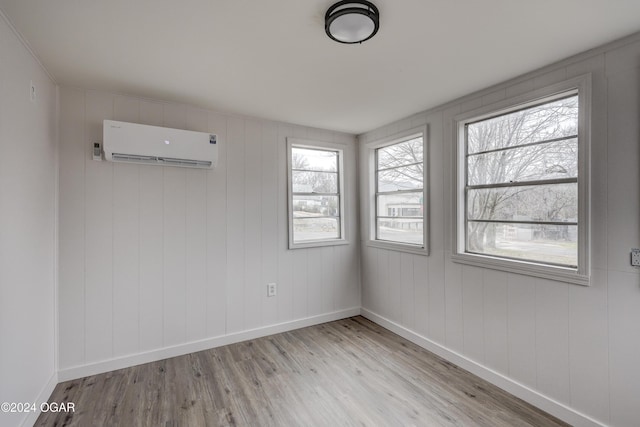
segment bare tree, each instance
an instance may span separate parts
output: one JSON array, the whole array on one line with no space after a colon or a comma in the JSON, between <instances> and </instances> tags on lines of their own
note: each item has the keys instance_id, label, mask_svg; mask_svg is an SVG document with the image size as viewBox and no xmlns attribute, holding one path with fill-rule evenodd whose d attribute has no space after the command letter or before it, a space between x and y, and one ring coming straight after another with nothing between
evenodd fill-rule
<instances>
[{"instance_id":1,"label":"bare tree","mask_svg":"<svg viewBox=\"0 0 640 427\"><path fill-rule=\"evenodd\" d=\"M396 189L402 189L421 188L423 185L423 145L422 138L418 138L389 146L379 150L377 159L378 165L377 169L381 171L379 177L380 186L389 186Z\"/></svg>"},{"instance_id":2,"label":"bare tree","mask_svg":"<svg viewBox=\"0 0 640 427\"><path fill-rule=\"evenodd\" d=\"M471 124L467 126L468 153L467 185L481 185L524 183L531 181L537 182L577 176L577 97L564 99ZM560 221L577 216L575 186L569 185L540 186L516 186L510 187L468 190L468 215L470 219L501 220L518 218L518 207L522 207L532 221ZM487 247L495 247L495 223L469 221L467 233L469 250L481 252Z\"/></svg>"}]
</instances>

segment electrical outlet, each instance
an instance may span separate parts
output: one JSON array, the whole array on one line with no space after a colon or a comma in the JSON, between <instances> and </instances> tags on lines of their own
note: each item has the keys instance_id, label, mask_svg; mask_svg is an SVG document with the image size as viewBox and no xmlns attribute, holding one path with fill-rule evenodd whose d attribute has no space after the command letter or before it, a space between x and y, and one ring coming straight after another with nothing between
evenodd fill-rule
<instances>
[{"instance_id":1,"label":"electrical outlet","mask_svg":"<svg viewBox=\"0 0 640 427\"><path fill-rule=\"evenodd\" d=\"M272 297L276 296L277 291L276 287L276 283L268 283L267 286L267 297Z\"/></svg>"},{"instance_id":2,"label":"electrical outlet","mask_svg":"<svg viewBox=\"0 0 640 427\"><path fill-rule=\"evenodd\" d=\"M631 250L631 265L633 266L640 267L640 249L635 248Z\"/></svg>"}]
</instances>

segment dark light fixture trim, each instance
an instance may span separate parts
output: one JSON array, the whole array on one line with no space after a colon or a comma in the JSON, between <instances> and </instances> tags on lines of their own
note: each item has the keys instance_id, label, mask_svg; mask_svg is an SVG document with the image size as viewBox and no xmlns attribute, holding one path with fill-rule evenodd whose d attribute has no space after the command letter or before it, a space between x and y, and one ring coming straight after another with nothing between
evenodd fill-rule
<instances>
[{"instance_id":1,"label":"dark light fixture trim","mask_svg":"<svg viewBox=\"0 0 640 427\"><path fill-rule=\"evenodd\" d=\"M379 28L379 12L376 6L371 2L364 0L343 0L332 5L327 11L325 15L325 30L328 37L340 43L349 44L361 43L373 37L377 32Z\"/></svg>"}]
</instances>

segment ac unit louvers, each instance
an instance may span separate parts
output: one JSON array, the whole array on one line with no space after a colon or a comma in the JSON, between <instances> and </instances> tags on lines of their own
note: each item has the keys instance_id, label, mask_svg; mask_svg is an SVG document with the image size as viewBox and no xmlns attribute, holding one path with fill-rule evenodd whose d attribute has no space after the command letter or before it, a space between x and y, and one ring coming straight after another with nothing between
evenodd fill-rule
<instances>
[{"instance_id":1,"label":"ac unit louvers","mask_svg":"<svg viewBox=\"0 0 640 427\"><path fill-rule=\"evenodd\" d=\"M104 120L103 137L103 149L106 161L198 168L213 168L217 165L218 151L216 135L207 133L167 128L108 120Z\"/></svg>"}]
</instances>

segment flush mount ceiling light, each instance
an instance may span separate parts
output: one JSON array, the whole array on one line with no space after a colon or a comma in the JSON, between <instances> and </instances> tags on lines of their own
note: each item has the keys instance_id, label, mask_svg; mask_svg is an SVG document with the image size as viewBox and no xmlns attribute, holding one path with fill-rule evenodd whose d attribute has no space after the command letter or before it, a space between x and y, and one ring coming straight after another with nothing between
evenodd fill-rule
<instances>
[{"instance_id":1,"label":"flush mount ceiling light","mask_svg":"<svg viewBox=\"0 0 640 427\"><path fill-rule=\"evenodd\" d=\"M348 44L361 43L371 38L377 33L379 26L379 12L376 6L368 1L363 0L357 1L350 1L346 0L335 3L328 9L325 15L325 30L327 35L332 39L338 42Z\"/></svg>"}]
</instances>

